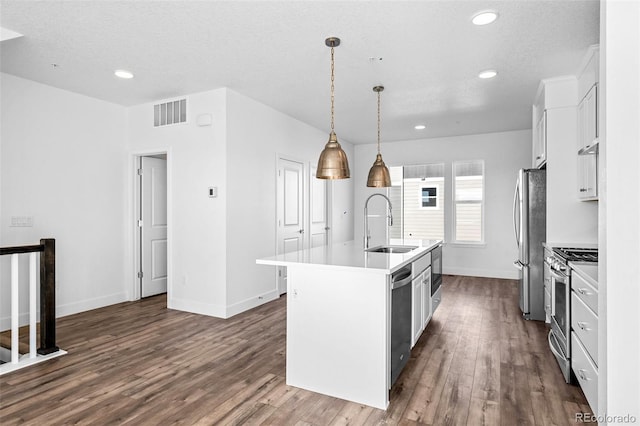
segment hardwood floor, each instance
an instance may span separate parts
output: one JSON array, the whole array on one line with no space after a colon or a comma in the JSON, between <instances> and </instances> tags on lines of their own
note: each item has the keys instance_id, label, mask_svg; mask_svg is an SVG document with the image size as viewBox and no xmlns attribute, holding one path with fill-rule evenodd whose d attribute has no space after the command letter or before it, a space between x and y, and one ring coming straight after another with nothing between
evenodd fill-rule
<instances>
[{"instance_id":1,"label":"hardwood floor","mask_svg":"<svg viewBox=\"0 0 640 426\"><path fill-rule=\"evenodd\" d=\"M509 280L444 276L442 303L412 353L410 361L392 390L390 407L384 411L287 386L285 382L285 331L286 299L282 298L227 320L218 319L165 309L167 299L163 296L113 306L58 319L58 344L68 355L0 377L0 422L4 425L110 424L137 425L184 424L359 425L393 424L410 425L562 425L574 423L575 413L590 411L580 388L565 384L559 369L547 346L545 324L521 320L517 302L517 282Z\"/></svg>"}]
</instances>

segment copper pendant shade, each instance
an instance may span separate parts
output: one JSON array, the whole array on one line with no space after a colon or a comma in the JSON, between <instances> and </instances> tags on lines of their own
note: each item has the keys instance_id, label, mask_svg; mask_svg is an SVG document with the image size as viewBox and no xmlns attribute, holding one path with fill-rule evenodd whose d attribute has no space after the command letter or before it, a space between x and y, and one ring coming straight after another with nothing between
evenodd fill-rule
<instances>
[{"instance_id":1,"label":"copper pendant shade","mask_svg":"<svg viewBox=\"0 0 640 426\"><path fill-rule=\"evenodd\" d=\"M391 187L391 180L389 171L382 158L380 151L380 92L384 90L384 86L374 86L373 91L377 93L378 99L377 131L377 143L378 151L375 162L373 164L369 172L367 182L367 187Z\"/></svg>"},{"instance_id":2,"label":"copper pendant shade","mask_svg":"<svg viewBox=\"0 0 640 426\"><path fill-rule=\"evenodd\" d=\"M325 44L331 48L331 131L328 142L320 155L317 167L316 178L323 179L344 179L350 177L350 171L346 154L339 144L334 128L334 48L340 45L340 39L336 37L330 37L325 40Z\"/></svg>"}]
</instances>

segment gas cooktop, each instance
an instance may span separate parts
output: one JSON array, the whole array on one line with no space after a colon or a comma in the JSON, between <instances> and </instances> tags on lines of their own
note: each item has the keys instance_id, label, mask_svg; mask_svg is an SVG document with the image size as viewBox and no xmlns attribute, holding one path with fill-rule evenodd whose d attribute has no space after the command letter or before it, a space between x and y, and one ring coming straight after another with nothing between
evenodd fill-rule
<instances>
[{"instance_id":1,"label":"gas cooktop","mask_svg":"<svg viewBox=\"0 0 640 426\"><path fill-rule=\"evenodd\" d=\"M558 247L554 247L553 250L554 254L561 258L566 262L572 261L574 262L578 261L585 262L598 262L598 248L574 248Z\"/></svg>"}]
</instances>

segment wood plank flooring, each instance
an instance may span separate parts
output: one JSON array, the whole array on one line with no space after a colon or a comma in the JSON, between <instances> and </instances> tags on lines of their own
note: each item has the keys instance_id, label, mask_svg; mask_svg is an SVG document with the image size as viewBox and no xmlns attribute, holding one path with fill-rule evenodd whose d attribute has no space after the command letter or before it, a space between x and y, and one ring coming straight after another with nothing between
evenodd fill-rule
<instances>
[{"instance_id":1,"label":"wood plank flooring","mask_svg":"<svg viewBox=\"0 0 640 426\"><path fill-rule=\"evenodd\" d=\"M227 320L218 319L166 309L166 298L162 296L112 306L58 319L58 344L68 355L0 377L0 423L4 425L22 424L153 425L175 424L188 425L238 424L257 425L564 425L574 423L576 412L590 412L580 387L565 385L559 369L547 346L545 324L522 320L518 307L516 281L445 275L442 303L412 353L410 361L392 390L390 407L385 411L287 386L285 382L285 338L286 298L282 298Z\"/></svg>"}]
</instances>

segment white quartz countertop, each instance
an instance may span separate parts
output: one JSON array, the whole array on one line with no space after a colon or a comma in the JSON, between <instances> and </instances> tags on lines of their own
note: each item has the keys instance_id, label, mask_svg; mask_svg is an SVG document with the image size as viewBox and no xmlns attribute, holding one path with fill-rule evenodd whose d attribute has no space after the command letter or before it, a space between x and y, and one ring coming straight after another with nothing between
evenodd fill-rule
<instances>
[{"instance_id":1,"label":"white quartz countertop","mask_svg":"<svg viewBox=\"0 0 640 426\"><path fill-rule=\"evenodd\" d=\"M597 289L598 287L598 264L591 262L569 262L569 265L575 273L579 274L583 278L590 284Z\"/></svg>"},{"instance_id":2,"label":"white quartz countertop","mask_svg":"<svg viewBox=\"0 0 640 426\"><path fill-rule=\"evenodd\" d=\"M417 248L407 253L383 253L365 252L362 243L353 241L308 249L257 259L256 264L283 266L310 266L328 268L358 268L382 274L391 274L441 244L442 240L391 240L390 245L406 245L417 246Z\"/></svg>"}]
</instances>

